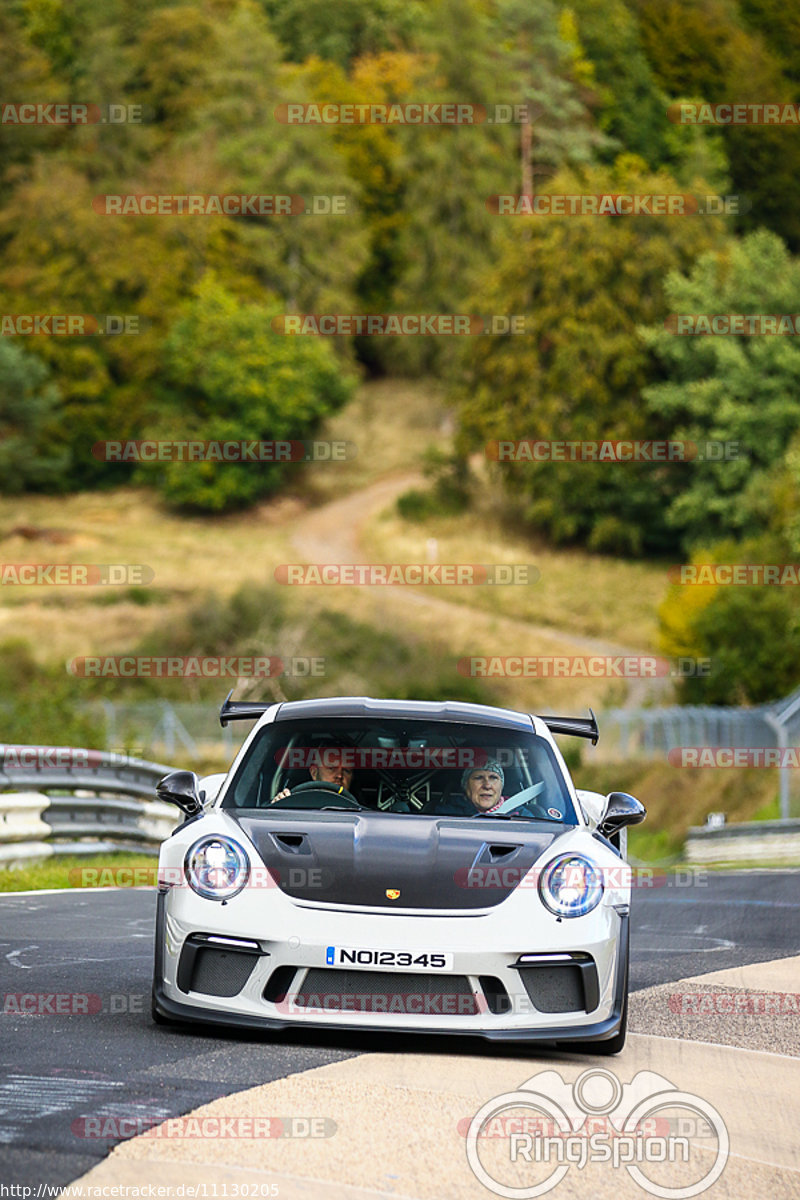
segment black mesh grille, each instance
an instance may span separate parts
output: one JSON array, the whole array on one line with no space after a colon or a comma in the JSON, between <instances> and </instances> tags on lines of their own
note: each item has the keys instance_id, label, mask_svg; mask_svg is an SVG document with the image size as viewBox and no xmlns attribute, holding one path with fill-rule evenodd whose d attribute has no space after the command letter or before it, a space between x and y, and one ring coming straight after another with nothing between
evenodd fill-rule
<instances>
[{"instance_id":1,"label":"black mesh grille","mask_svg":"<svg viewBox=\"0 0 800 1200\"><path fill-rule=\"evenodd\" d=\"M199 949L193 966L190 989L196 992L223 997L231 997L237 995L245 985L258 959L258 955L212 948L203 948Z\"/></svg>"},{"instance_id":2,"label":"black mesh grille","mask_svg":"<svg viewBox=\"0 0 800 1200\"><path fill-rule=\"evenodd\" d=\"M293 1003L313 1010L367 1012L386 1012L414 1015L471 1016L480 1011L466 976L417 973L397 973L311 968L308 973Z\"/></svg>"},{"instance_id":3,"label":"black mesh grille","mask_svg":"<svg viewBox=\"0 0 800 1200\"><path fill-rule=\"evenodd\" d=\"M580 966L574 965L566 965L560 966L542 965L518 968L526 991L531 1002L538 1011L548 1013L586 1011L583 982Z\"/></svg>"}]
</instances>

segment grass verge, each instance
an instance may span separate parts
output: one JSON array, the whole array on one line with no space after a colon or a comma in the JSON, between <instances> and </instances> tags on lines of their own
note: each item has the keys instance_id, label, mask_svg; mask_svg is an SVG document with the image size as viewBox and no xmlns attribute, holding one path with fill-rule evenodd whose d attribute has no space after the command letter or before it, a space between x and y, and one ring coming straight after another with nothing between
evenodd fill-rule
<instances>
[{"instance_id":1,"label":"grass verge","mask_svg":"<svg viewBox=\"0 0 800 1200\"><path fill-rule=\"evenodd\" d=\"M10 893L34 890L71 889L104 886L137 886L156 885L158 860L154 855L121 852L102 855L56 855L41 863L14 868L0 869L0 893Z\"/></svg>"}]
</instances>

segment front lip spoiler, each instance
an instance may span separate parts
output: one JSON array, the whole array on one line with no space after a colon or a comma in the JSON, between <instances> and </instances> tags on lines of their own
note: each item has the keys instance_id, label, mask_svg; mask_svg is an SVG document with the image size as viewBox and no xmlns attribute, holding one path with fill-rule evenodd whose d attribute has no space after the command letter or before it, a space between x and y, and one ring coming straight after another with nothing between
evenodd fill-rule
<instances>
[{"instance_id":1,"label":"front lip spoiler","mask_svg":"<svg viewBox=\"0 0 800 1200\"><path fill-rule=\"evenodd\" d=\"M232 1027L256 1029L266 1032L307 1029L352 1033L398 1033L425 1037L429 1035L481 1039L492 1042L580 1042L609 1040L619 1032L624 1001L629 952L628 915L622 913L613 1011L611 1016L602 1021L579 1027L570 1026L531 1030L491 1030L406 1026L402 1025L382 1026L352 1022L285 1021L269 1017L259 1018L248 1014L222 1013L171 999L164 994L161 965L165 916L165 895L158 896L156 928L156 967L153 986L153 1006L160 1015L174 1019Z\"/></svg>"}]
</instances>

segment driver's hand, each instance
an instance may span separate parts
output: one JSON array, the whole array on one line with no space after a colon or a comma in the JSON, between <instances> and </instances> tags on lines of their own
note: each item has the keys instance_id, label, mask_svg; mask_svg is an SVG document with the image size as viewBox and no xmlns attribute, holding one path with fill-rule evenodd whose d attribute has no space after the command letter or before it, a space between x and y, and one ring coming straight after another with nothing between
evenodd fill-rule
<instances>
[{"instance_id":1,"label":"driver's hand","mask_svg":"<svg viewBox=\"0 0 800 1200\"><path fill-rule=\"evenodd\" d=\"M270 803L274 803L277 801L287 797L291 794L290 788L285 787L282 791L276 794L276 795Z\"/></svg>"}]
</instances>

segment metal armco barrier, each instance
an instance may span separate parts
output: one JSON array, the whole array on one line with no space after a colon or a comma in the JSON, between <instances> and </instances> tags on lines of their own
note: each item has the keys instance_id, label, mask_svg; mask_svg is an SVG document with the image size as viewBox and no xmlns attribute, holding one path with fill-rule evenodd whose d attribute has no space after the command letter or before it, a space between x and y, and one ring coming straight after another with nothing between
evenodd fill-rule
<instances>
[{"instance_id":1,"label":"metal armco barrier","mask_svg":"<svg viewBox=\"0 0 800 1200\"><path fill-rule=\"evenodd\" d=\"M718 828L696 827L690 828L686 844L686 860L694 864L724 862L741 863L800 862L800 820L786 819L725 825Z\"/></svg>"},{"instance_id":2,"label":"metal armco barrier","mask_svg":"<svg viewBox=\"0 0 800 1200\"><path fill-rule=\"evenodd\" d=\"M122 755L63 747L21 746L0 746L0 868L41 860L58 853L85 854L123 850L154 852L182 819L178 810L155 799L155 785L172 767Z\"/></svg>"}]
</instances>

